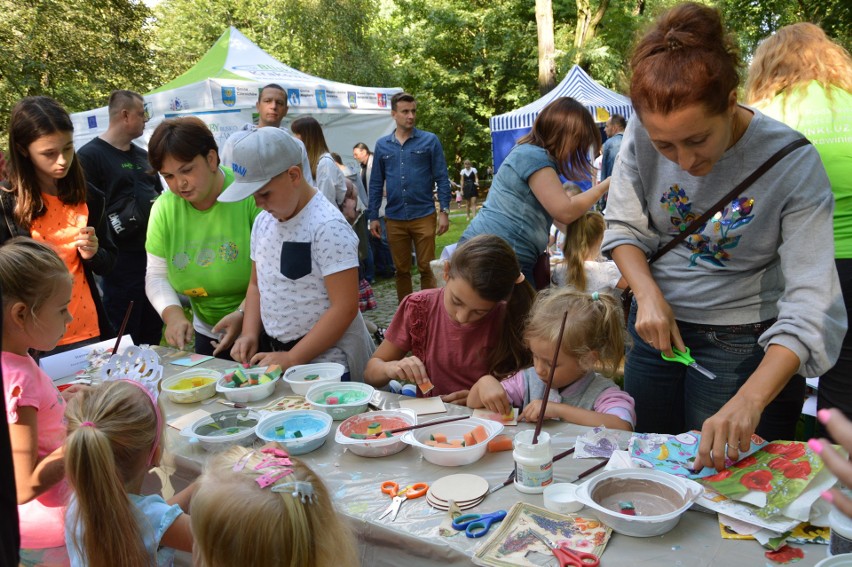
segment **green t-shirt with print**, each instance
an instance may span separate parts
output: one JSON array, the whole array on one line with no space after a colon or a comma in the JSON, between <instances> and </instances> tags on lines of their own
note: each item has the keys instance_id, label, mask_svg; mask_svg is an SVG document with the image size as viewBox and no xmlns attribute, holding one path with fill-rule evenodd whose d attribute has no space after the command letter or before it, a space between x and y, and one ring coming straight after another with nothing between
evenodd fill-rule
<instances>
[{"instance_id":1,"label":"green t-shirt with print","mask_svg":"<svg viewBox=\"0 0 852 567\"><path fill-rule=\"evenodd\" d=\"M831 88L829 94L818 82L813 81L803 89L795 89L789 94L778 95L766 105L755 105L768 115L786 124L806 136L812 143L819 154L830 182L835 199L834 224L835 258L852 259L852 94L840 88Z\"/></svg>"},{"instance_id":2,"label":"green t-shirt with print","mask_svg":"<svg viewBox=\"0 0 852 567\"><path fill-rule=\"evenodd\" d=\"M188 296L195 314L206 324L213 326L224 316L236 310L245 297L251 273L250 238L253 221L261 211L257 208L252 197L233 203L216 202L209 210L199 211L185 200L170 191L165 191L154 203L149 220L146 243L147 253L166 259L169 283L177 292ZM225 176L224 190L234 181L233 171L226 167L220 167Z\"/></svg>"}]
</instances>

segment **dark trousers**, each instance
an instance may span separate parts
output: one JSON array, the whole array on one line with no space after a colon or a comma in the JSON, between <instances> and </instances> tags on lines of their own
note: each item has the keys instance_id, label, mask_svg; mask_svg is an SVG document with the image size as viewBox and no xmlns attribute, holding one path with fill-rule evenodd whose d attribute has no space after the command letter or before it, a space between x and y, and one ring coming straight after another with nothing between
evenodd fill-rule
<instances>
[{"instance_id":1,"label":"dark trousers","mask_svg":"<svg viewBox=\"0 0 852 567\"><path fill-rule=\"evenodd\" d=\"M852 419L852 387L850 387L850 376L852 376L852 335L847 331L843 341L840 356L834 367L821 376L819 381L817 409L830 408L839 408L847 418ZM852 322L852 259L835 259L848 320ZM823 425L819 423L819 434L828 438L828 434Z\"/></svg>"},{"instance_id":2,"label":"dark trousers","mask_svg":"<svg viewBox=\"0 0 852 567\"><path fill-rule=\"evenodd\" d=\"M148 300L145 291L146 252L142 251L120 251L114 268L111 273L102 278L103 301L107 316L113 328L118 332L124 319L129 302L133 300L134 304L125 332L131 335L135 344L159 345L162 337L163 323L159 315Z\"/></svg>"}]
</instances>

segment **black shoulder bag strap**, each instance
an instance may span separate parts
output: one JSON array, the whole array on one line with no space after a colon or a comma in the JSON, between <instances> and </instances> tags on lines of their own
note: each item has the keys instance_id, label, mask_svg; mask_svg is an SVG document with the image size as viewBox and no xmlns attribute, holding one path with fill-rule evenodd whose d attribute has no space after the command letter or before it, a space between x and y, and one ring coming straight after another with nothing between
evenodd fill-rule
<instances>
[{"instance_id":1,"label":"black shoulder bag strap","mask_svg":"<svg viewBox=\"0 0 852 567\"><path fill-rule=\"evenodd\" d=\"M649 258L648 263L650 265L662 256L673 249L701 227L713 216L724 208L770 169L778 162L793 151L810 143L806 137L798 138L782 148L770 157L747 177L705 212L693 221L682 231ZM624 291L622 296L625 320L627 319L633 294L629 286Z\"/></svg>"}]
</instances>

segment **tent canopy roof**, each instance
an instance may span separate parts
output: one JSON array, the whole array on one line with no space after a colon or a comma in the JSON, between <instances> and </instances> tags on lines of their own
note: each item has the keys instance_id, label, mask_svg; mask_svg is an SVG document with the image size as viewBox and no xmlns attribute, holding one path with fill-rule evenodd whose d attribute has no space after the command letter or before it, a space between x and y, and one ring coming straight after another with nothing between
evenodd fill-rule
<instances>
[{"instance_id":1,"label":"tent canopy roof","mask_svg":"<svg viewBox=\"0 0 852 567\"><path fill-rule=\"evenodd\" d=\"M620 114L627 119L634 112L629 98L614 92L602 86L591 78L580 66L575 65L557 87L539 99L525 106L505 114L495 116L490 119L490 127L493 132L531 128L536 118L542 109L555 99L559 97L571 97L582 103L589 111L597 122L605 122L611 114Z\"/></svg>"}]
</instances>

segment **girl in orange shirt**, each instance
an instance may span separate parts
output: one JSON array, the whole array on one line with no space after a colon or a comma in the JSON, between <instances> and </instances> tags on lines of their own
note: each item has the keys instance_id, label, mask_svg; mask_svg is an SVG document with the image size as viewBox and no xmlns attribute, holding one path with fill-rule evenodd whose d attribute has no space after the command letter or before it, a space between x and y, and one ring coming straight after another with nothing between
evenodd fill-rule
<instances>
[{"instance_id":1,"label":"girl in orange shirt","mask_svg":"<svg viewBox=\"0 0 852 567\"><path fill-rule=\"evenodd\" d=\"M37 96L21 99L12 110L9 127L8 181L0 186L0 206L5 222L0 223L0 243L21 234L46 242L57 252L72 274L73 284L69 310L74 319L52 353L59 352L111 337L114 333L106 318L93 274L107 274L115 262L117 250L107 230L104 196L85 181L82 169L75 157L73 141L73 126L69 115L59 103L48 97Z\"/></svg>"}]
</instances>

